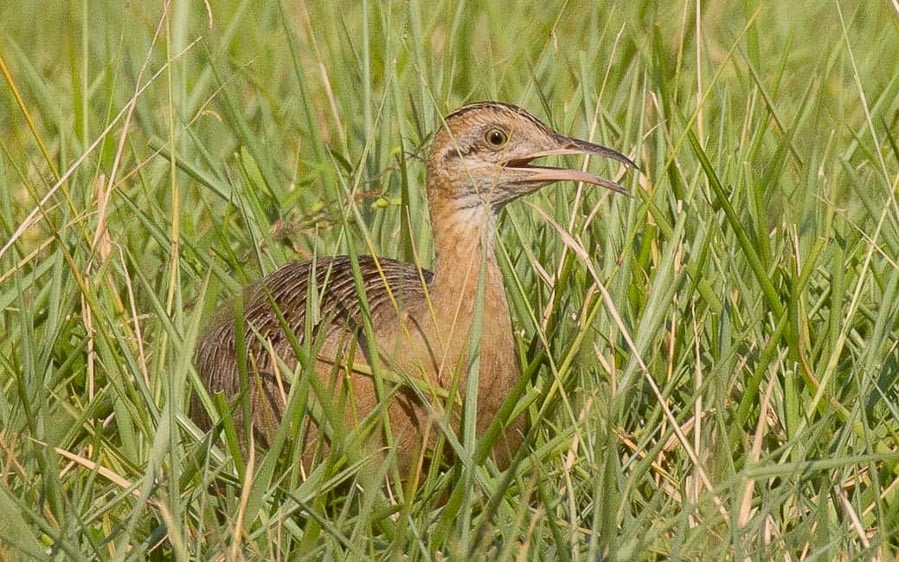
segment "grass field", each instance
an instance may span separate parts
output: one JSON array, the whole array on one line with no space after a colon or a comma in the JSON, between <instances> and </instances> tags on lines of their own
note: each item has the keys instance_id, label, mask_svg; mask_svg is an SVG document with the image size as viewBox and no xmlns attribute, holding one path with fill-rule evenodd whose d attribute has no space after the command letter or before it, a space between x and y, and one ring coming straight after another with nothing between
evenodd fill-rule
<instances>
[{"instance_id":1,"label":"grass field","mask_svg":"<svg viewBox=\"0 0 899 562\"><path fill-rule=\"evenodd\" d=\"M11 0L0 10L0 560L464 560L899 560L899 59L899 6L894 2L649 2L364 2L115 2ZM502 214L498 247L527 385L519 398L533 426L513 470L500 473L490 461L471 472L472 456L426 476L417 492L372 484L361 465L338 461L310 475L302 473L289 443L247 462L209 444L187 416L188 397L198 382L191 356L200 330L213 308L244 285L292 259L352 252L411 260L414 247L429 266L432 254L423 184L428 137L450 109L485 98L522 105L563 133L600 142L634 157L642 170L617 176L634 194L629 199L566 183L512 204ZM590 167L609 176L620 168L596 161Z\"/></svg>"}]
</instances>

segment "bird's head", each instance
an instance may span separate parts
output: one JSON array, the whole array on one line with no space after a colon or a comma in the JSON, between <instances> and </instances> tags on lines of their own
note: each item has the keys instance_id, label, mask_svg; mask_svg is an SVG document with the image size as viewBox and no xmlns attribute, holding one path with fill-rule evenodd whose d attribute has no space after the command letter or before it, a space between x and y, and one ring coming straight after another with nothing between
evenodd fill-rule
<instances>
[{"instance_id":1,"label":"bird's head","mask_svg":"<svg viewBox=\"0 0 899 562\"><path fill-rule=\"evenodd\" d=\"M452 210L485 209L495 212L508 202L554 182L565 181L585 182L623 193L625 189L614 182L581 170L533 165L535 159L554 155L587 154L611 158L630 166L636 166L629 158L609 148L565 136L552 130L524 109L511 105L493 102L482 102L465 106L448 115L434 138L428 159L429 179L429 199L432 205Z\"/></svg>"}]
</instances>

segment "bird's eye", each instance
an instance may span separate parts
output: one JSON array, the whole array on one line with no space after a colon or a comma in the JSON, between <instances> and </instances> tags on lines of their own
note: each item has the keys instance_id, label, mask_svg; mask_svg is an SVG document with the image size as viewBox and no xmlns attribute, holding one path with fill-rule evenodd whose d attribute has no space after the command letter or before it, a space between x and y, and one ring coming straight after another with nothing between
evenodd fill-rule
<instances>
[{"instance_id":1,"label":"bird's eye","mask_svg":"<svg viewBox=\"0 0 899 562\"><path fill-rule=\"evenodd\" d=\"M500 129L496 128L492 128L487 132L486 137L487 142L493 147L496 148L503 146L508 140L508 136L506 132Z\"/></svg>"}]
</instances>

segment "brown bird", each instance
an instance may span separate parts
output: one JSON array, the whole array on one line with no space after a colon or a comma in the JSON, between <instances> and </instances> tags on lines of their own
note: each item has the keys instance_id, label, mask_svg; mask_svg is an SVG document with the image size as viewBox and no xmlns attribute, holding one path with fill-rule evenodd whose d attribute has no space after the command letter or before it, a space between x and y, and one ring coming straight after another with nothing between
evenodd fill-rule
<instances>
[{"instance_id":1,"label":"brown bird","mask_svg":"<svg viewBox=\"0 0 899 562\"><path fill-rule=\"evenodd\" d=\"M240 435L249 414L256 443L265 445L278 430L291 384L298 384L304 373L314 372L318 380L309 385L306 420L294 438L303 439L303 465L328 452L329 442L339 432L322 412L337 412L346 430L356 429L368 415L387 416L385 427L366 438L367 448L393 445L401 467L408 467L433 446L441 427L460 432L461 404L465 402L472 350L478 350L476 432L480 438L521 376L503 281L494 253L497 215L504 204L558 181L585 182L623 193L620 185L585 171L530 165L534 159L553 155L582 154L604 156L634 167L632 160L610 149L556 133L520 107L494 102L469 104L448 115L433 140L427 161L427 190L436 254L432 273L415 265L386 258L358 257L356 273L350 256L289 263L244 290L239 307L232 303L219 308L199 343L196 356L198 372L210 393L221 393L234 404L232 416ZM525 426L523 415L507 423L493 450L494 459L502 468L521 443ZM209 428L213 423L196 394L192 402L192 416L201 427ZM480 328L479 341L473 340L472 327ZM313 402L329 402L316 410ZM303 356L312 353L312 365Z\"/></svg>"}]
</instances>

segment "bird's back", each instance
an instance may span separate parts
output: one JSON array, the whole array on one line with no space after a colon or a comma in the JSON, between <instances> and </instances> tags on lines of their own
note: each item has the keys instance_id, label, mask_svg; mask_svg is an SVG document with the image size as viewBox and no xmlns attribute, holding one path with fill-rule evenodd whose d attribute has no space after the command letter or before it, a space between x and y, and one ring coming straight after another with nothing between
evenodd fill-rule
<instances>
[{"instance_id":1,"label":"bird's back","mask_svg":"<svg viewBox=\"0 0 899 562\"><path fill-rule=\"evenodd\" d=\"M414 265L390 259L361 256L357 259L360 285L364 290L366 305L360 298L350 256L339 256L286 264L244 290L241 296L216 312L197 346L196 365L209 393L222 393L228 401L234 401L239 395L241 383L239 357L245 356L250 384L250 400L257 438L264 438L277 428L284 400L279 394L289 389L291 373L283 373L272 353L292 369L298 364L293 343L303 344L307 332L323 339L321 347L317 349L319 356L339 360L338 345L346 345L351 339L358 351L367 355L356 359L365 361L371 347L364 337L364 305L366 307L374 329L383 333L397 323L401 312L424 306L427 285L433 277L432 273ZM192 404L192 417L202 425L209 427L212 423L196 395ZM245 354L237 354L238 318L241 318ZM240 420L240 407L234 410L235 422ZM239 298L242 312L237 309Z\"/></svg>"}]
</instances>

